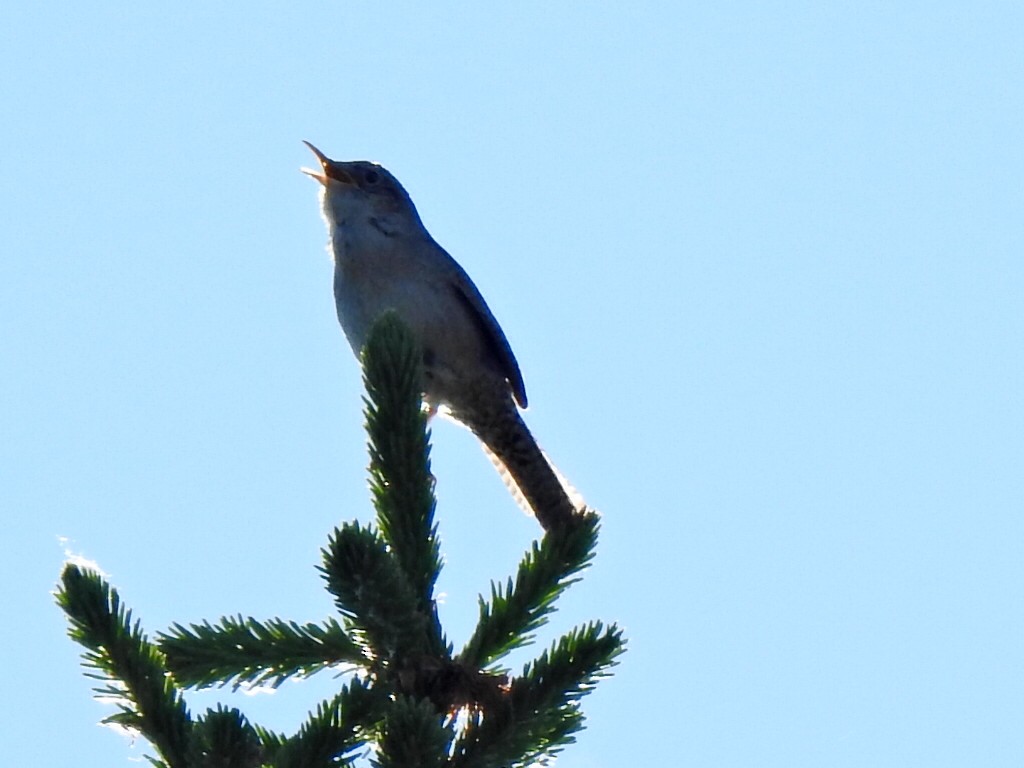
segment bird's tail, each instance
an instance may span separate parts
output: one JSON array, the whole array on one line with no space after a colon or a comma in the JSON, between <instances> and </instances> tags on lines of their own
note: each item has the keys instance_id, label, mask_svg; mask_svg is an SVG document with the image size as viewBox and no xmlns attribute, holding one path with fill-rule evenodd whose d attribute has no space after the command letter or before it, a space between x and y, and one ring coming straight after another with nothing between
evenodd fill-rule
<instances>
[{"instance_id":1,"label":"bird's tail","mask_svg":"<svg viewBox=\"0 0 1024 768\"><path fill-rule=\"evenodd\" d=\"M494 466L516 503L525 513L533 515L534 511L516 480L507 466L486 444L481 443L483 450ZM551 461L542 450L542 455L561 486L575 512L585 509L586 505L582 495L567 479Z\"/></svg>"},{"instance_id":2,"label":"bird's tail","mask_svg":"<svg viewBox=\"0 0 1024 768\"><path fill-rule=\"evenodd\" d=\"M499 419L491 420L485 430L475 430L483 443L484 449L519 505L526 511L535 515L546 531L568 522L578 512L586 508L583 498L550 461L537 444L515 407L510 403L510 407L502 413Z\"/></svg>"}]
</instances>

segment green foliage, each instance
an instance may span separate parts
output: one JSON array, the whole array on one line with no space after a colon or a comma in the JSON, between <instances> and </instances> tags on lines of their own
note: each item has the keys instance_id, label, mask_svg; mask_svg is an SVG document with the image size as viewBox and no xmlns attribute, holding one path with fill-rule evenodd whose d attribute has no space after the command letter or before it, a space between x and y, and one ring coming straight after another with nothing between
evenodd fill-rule
<instances>
[{"instance_id":1,"label":"green foliage","mask_svg":"<svg viewBox=\"0 0 1024 768\"><path fill-rule=\"evenodd\" d=\"M390 552L387 543L378 532L355 523L347 523L335 532L323 554L324 564L321 569L338 608L353 631L353 635L364 643L366 652L374 659L385 664L393 658L423 652L427 643L428 616L419 608L415 593L397 559Z\"/></svg>"},{"instance_id":2,"label":"green foliage","mask_svg":"<svg viewBox=\"0 0 1024 768\"><path fill-rule=\"evenodd\" d=\"M96 692L114 701L119 710L104 721L130 728L148 740L160 757L150 762L168 768L314 768L349 764L362 749L374 748L374 764L383 768L428 767L497 768L543 761L571 742L584 723L579 701L610 669L625 645L619 629L594 623L572 630L511 680L492 666L512 650L527 644L555 610L555 600L592 560L599 527L597 514L587 511L547 534L526 553L513 579L491 587L490 600L480 599L478 626L461 653L454 657L439 624L433 592L441 566L426 421L420 398L420 354L408 330L390 313L376 323L363 355L372 496L377 513L376 526L345 523L330 536L320 569L341 617L316 624L237 616L185 626L175 623L152 644L112 589L98 573L70 564L65 567L56 599L68 616L71 637L85 648L84 663L103 684ZM240 711L221 707L193 717L185 706L182 688L252 684L278 685L326 669L348 671L348 681L333 699L321 703L293 736L280 735L248 721Z\"/></svg>"},{"instance_id":3,"label":"green foliage","mask_svg":"<svg viewBox=\"0 0 1024 768\"><path fill-rule=\"evenodd\" d=\"M249 723L239 710L219 706L195 723L190 734L188 765L198 768L219 768L223 766L260 766L263 762L263 749L259 733Z\"/></svg>"},{"instance_id":4,"label":"green foliage","mask_svg":"<svg viewBox=\"0 0 1024 768\"><path fill-rule=\"evenodd\" d=\"M384 690L379 688L370 688L363 680L356 678L343 688L333 700L320 704L315 712L300 729L297 735L269 750L273 765L277 768L305 768L309 766L328 766L347 762L352 753L363 745L365 740L362 734L370 729L385 709Z\"/></svg>"},{"instance_id":5,"label":"green foliage","mask_svg":"<svg viewBox=\"0 0 1024 768\"><path fill-rule=\"evenodd\" d=\"M369 437L371 489L381 532L416 594L420 609L429 612L433 605L433 587L441 568L440 548L434 517L435 502L429 458L430 449L426 415L421 400L421 354L407 328L392 313L379 321L363 354L366 426Z\"/></svg>"},{"instance_id":6,"label":"green foliage","mask_svg":"<svg viewBox=\"0 0 1024 768\"><path fill-rule=\"evenodd\" d=\"M451 727L444 724L429 700L422 699L418 700L407 696L400 696L389 709L383 720L376 765L380 768L439 768L447 763L448 746L453 735Z\"/></svg>"},{"instance_id":7,"label":"green foliage","mask_svg":"<svg viewBox=\"0 0 1024 768\"><path fill-rule=\"evenodd\" d=\"M514 584L510 578L504 588L491 582L491 601L479 600L480 619L475 632L459 656L464 664L480 667L492 663L516 648L529 643L535 630L546 623L548 615L554 611L554 603L560 593L576 580L572 577L589 564L596 544L599 525L597 513L584 512L566 527L547 533L539 544L535 543L520 563Z\"/></svg>"},{"instance_id":8,"label":"green foliage","mask_svg":"<svg viewBox=\"0 0 1024 768\"><path fill-rule=\"evenodd\" d=\"M56 599L68 616L70 636L86 649L82 657L90 676L106 684L95 689L99 696L114 701L119 711L103 721L138 731L150 741L165 760L161 765L179 768L188 768L190 717L181 693L167 674L162 652L153 645L142 632L138 621L133 622L131 611L123 606L116 591L96 572L69 564L64 570Z\"/></svg>"},{"instance_id":9,"label":"green foliage","mask_svg":"<svg viewBox=\"0 0 1024 768\"><path fill-rule=\"evenodd\" d=\"M597 622L575 630L563 637L547 652L524 668L522 675L513 680L503 706L495 708L474 720L457 743L452 765L458 768L496 768L512 765L527 765L540 758L554 756L564 745L573 742L572 734L582 728L583 718L579 708L579 699L591 690L600 678L606 676L625 646L620 631L614 625L606 629Z\"/></svg>"},{"instance_id":10,"label":"green foliage","mask_svg":"<svg viewBox=\"0 0 1024 768\"><path fill-rule=\"evenodd\" d=\"M205 622L187 628L177 623L166 633L160 634L160 645L167 655L170 671L180 684L197 688L233 683L236 688L243 684L259 685L268 684L275 688L292 675L308 676L328 666L364 663L362 648L334 618L327 619L322 625L308 623L303 625L278 619L261 622L255 618L223 618L215 625Z\"/></svg>"}]
</instances>

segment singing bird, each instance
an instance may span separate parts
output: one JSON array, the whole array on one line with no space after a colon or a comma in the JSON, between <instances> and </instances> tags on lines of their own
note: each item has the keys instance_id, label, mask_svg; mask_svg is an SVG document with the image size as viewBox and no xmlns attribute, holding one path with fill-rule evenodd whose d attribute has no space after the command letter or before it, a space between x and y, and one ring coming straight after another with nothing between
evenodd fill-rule
<instances>
[{"instance_id":1,"label":"singing bird","mask_svg":"<svg viewBox=\"0 0 1024 768\"><path fill-rule=\"evenodd\" d=\"M476 286L458 263L429 235L407 191L387 169L368 161L333 161L308 142L304 142L319 160L320 170L302 169L321 184L320 199L335 265L334 290L338 319L353 350L358 357L374 322L385 310L394 310L414 333L422 350L424 399L431 411L441 410L470 429L479 438L518 500L525 502L546 531L567 523L584 505L540 449L518 412L528 404L522 374L506 337Z\"/></svg>"}]
</instances>

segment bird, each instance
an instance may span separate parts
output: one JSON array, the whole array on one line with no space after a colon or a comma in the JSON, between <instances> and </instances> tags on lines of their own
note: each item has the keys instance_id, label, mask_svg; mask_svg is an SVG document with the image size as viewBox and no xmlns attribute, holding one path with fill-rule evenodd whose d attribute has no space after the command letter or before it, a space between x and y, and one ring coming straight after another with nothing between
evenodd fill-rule
<instances>
[{"instance_id":1,"label":"bird","mask_svg":"<svg viewBox=\"0 0 1024 768\"><path fill-rule=\"evenodd\" d=\"M392 309L411 330L422 353L423 398L431 415L439 411L468 428L481 442L517 500L526 505L547 532L568 524L586 507L580 497L543 453L519 413L528 403L521 369L502 329L469 275L428 233L408 192L390 171L373 161L333 161L310 142L304 142L317 158L319 169L301 169L319 183L321 211L329 233L329 249L334 259L334 294L339 322L353 351L358 357L378 316Z\"/></svg>"}]
</instances>

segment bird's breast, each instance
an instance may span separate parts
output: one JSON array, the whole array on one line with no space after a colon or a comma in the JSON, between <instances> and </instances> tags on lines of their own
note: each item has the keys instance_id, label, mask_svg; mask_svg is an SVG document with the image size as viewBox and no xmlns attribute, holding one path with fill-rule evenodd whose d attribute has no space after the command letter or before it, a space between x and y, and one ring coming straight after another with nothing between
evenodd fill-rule
<instances>
[{"instance_id":1,"label":"bird's breast","mask_svg":"<svg viewBox=\"0 0 1024 768\"><path fill-rule=\"evenodd\" d=\"M346 337L356 354L360 353L375 320L388 309L395 311L415 335L423 353L428 400L436 404L456 405L462 391L481 378L495 379L492 385L508 388L498 371L476 321L469 313L445 274L431 274L418 265L381 251L374 259L352 258L336 258L334 288L338 317Z\"/></svg>"}]
</instances>

